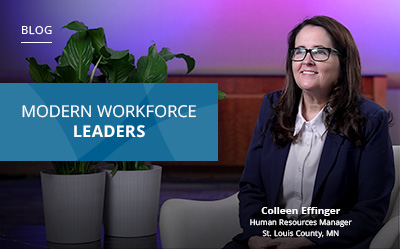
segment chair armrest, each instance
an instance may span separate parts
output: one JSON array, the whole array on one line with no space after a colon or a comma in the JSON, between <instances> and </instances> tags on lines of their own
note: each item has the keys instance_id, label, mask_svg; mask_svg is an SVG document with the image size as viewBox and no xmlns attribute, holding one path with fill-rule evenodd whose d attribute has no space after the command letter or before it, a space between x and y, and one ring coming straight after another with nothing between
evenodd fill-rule
<instances>
[{"instance_id":1,"label":"chair armrest","mask_svg":"<svg viewBox=\"0 0 400 249\"><path fill-rule=\"evenodd\" d=\"M238 214L239 210L237 193L227 198L215 201L199 201L179 199L172 199L168 200L162 205L160 213L160 235L163 248L221 248L236 235L242 231L240 227Z\"/></svg>"},{"instance_id":2,"label":"chair armrest","mask_svg":"<svg viewBox=\"0 0 400 249\"><path fill-rule=\"evenodd\" d=\"M380 230L376 235L372 241L370 245L370 249L380 249L399 248L400 245L394 245L396 241L399 242L399 238L400 234L399 230L400 224L400 216L396 216L396 217L391 218Z\"/></svg>"}]
</instances>

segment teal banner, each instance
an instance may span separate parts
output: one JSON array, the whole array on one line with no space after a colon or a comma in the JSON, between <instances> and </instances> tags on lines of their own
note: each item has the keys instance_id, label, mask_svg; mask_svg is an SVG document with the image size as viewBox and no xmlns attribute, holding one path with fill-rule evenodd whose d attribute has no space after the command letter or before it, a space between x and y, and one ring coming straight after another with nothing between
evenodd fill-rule
<instances>
[{"instance_id":1,"label":"teal banner","mask_svg":"<svg viewBox=\"0 0 400 249\"><path fill-rule=\"evenodd\" d=\"M218 83L185 83L105 84L85 84L3 83L0 87L0 161L218 161Z\"/></svg>"}]
</instances>

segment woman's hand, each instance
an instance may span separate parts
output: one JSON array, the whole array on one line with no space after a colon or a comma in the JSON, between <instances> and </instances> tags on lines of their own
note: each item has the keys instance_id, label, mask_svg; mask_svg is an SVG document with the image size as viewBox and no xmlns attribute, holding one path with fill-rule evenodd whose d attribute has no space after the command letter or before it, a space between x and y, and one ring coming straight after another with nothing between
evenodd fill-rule
<instances>
[{"instance_id":1,"label":"woman's hand","mask_svg":"<svg viewBox=\"0 0 400 249\"><path fill-rule=\"evenodd\" d=\"M315 244L311 241L308 239L304 237L299 237L297 238L279 238L269 240L264 248L289 249L293 249L308 248L312 248Z\"/></svg>"}]
</instances>

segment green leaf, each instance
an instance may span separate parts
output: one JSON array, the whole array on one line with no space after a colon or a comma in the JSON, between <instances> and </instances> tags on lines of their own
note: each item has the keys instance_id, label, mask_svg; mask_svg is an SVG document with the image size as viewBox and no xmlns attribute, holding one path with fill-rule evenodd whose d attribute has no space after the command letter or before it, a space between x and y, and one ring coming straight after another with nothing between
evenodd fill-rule
<instances>
[{"instance_id":1,"label":"green leaf","mask_svg":"<svg viewBox=\"0 0 400 249\"><path fill-rule=\"evenodd\" d=\"M52 163L58 175L59 174L69 175L80 174L86 174L91 173L91 171L92 167L96 165L98 162L89 161L91 162L82 161L53 161Z\"/></svg>"},{"instance_id":2,"label":"green leaf","mask_svg":"<svg viewBox=\"0 0 400 249\"><path fill-rule=\"evenodd\" d=\"M166 62L162 56L157 52L155 44L149 47L148 56L143 56L138 60L137 67L137 73L135 81L141 83L162 83L166 82L167 76L167 67Z\"/></svg>"},{"instance_id":3,"label":"green leaf","mask_svg":"<svg viewBox=\"0 0 400 249\"><path fill-rule=\"evenodd\" d=\"M83 22L74 21L64 26L63 28L68 28L66 29L74 30L80 32L87 31L88 29L89 28L82 23Z\"/></svg>"},{"instance_id":4,"label":"green leaf","mask_svg":"<svg viewBox=\"0 0 400 249\"><path fill-rule=\"evenodd\" d=\"M135 63L135 57L131 54L130 53L128 58L129 64L130 62L133 66Z\"/></svg>"},{"instance_id":5,"label":"green leaf","mask_svg":"<svg viewBox=\"0 0 400 249\"><path fill-rule=\"evenodd\" d=\"M218 100L221 100L226 98L226 94L223 92L219 90L218 91Z\"/></svg>"},{"instance_id":6,"label":"green leaf","mask_svg":"<svg viewBox=\"0 0 400 249\"><path fill-rule=\"evenodd\" d=\"M78 78L81 82L87 82L89 78L88 73L90 65L93 59L94 49L91 41L87 32L78 32L71 36L66 46L63 51L60 61L60 67L66 66L70 66L74 69L76 74Z\"/></svg>"},{"instance_id":7,"label":"green leaf","mask_svg":"<svg viewBox=\"0 0 400 249\"><path fill-rule=\"evenodd\" d=\"M100 49L101 54L107 59L112 59L110 60L117 59L121 59L129 54L129 50L117 51L111 49L104 46Z\"/></svg>"},{"instance_id":8,"label":"green leaf","mask_svg":"<svg viewBox=\"0 0 400 249\"><path fill-rule=\"evenodd\" d=\"M175 54L171 53L168 48L164 48L166 47L162 48L162 49L159 54L166 60L164 61L168 61L174 58L175 56Z\"/></svg>"},{"instance_id":9,"label":"green leaf","mask_svg":"<svg viewBox=\"0 0 400 249\"><path fill-rule=\"evenodd\" d=\"M109 59L106 64L100 64L99 67L100 71L105 75L109 83L132 83L134 80L136 74L136 70L135 66L131 63L131 58L128 53L126 56L119 59Z\"/></svg>"},{"instance_id":10,"label":"green leaf","mask_svg":"<svg viewBox=\"0 0 400 249\"><path fill-rule=\"evenodd\" d=\"M90 39L95 50L96 55L99 56L101 55L101 49L104 47L106 47L106 41L103 28L99 28L97 29L89 29L88 31Z\"/></svg>"},{"instance_id":11,"label":"green leaf","mask_svg":"<svg viewBox=\"0 0 400 249\"><path fill-rule=\"evenodd\" d=\"M149 167L145 165L145 162L143 161L114 161L110 162L106 162L114 164L113 170L111 172L112 176L113 175L118 171L125 171L144 170L149 170Z\"/></svg>"},{"instance_id":12,"label":"green leaf","mask_svg":"<svg viewBox=\"0 0 400 249\"><path fill-rule=\"evenodd\" d=\"M138 168L138 170L149 170L149 168L145 165L140 165Z\"/></svg>"},{"instance_id":13,"label":"green leaf","mask_svg":"<svg viewBox=\"0 0 400 249\"><path fill-rule=\"evenodd\" d=\"M187 72L186 72L187 74L191 72L194 68L195 66L195 62L194 58L193 58L188 55L181 53L176 55L176 58L183 58L185 61L187 65Z\"/></svg>"},{"instance_id":14,"label":"green leaf","mask_svg":"<svg viewBox=\"0 0 400 249\"><path fill-rule=\"evenodd\" d=\"M71 66L67 65L62 67L60 66L56 67L56 70L54 74L55 78L57 83L78 83L80 82L75 71Z\"/></svg>"},{"instance_id":15,"label":"green leaf","mask_svg":"<svg viewBox=\"0 0 400 249\"><path fill-rule=\"evenodd\" d=\"M166 60L164 61L168 61L176 57L177 58L183 58L185 61L187 65L187 73L189 73L194 69L195 65L195 60L191 57L188 55L182 53L178 54L174 54L170 52L168 48L164 48L160 51L160 55Z\"/></svg>"},{"instance_id":16,"label":"green leaf","mask_svg":"<svg viewBox=\"0 0 400 249\"><path fill-rule=\"evenodd\" d=\"M53 59L56 61L57 65L59 65L59 61L61 57L61 55L60 55L55 58Z\"/></svg>"},{"instance_id":17,"label":"green leaf","mask_svg":"<svg viewBox=\"0 0 400 249\"><path fill-rule=\"evenodd\" d=\"M105 59L106 57L106 59L111 57L112 52L113 51L105 46L100 49L101 56L102 54Z\"/></svg>"},{"instance_id":18,"label":"green leaf","mask_svg":"<svg viewBox=\"0 0 400 249\"><path fill-rule=\"evenodd\" d=\"M47 64L39 65L34 57L30 57L25 59L29 62L29 66L30 68L29 73L33 81L34 81L38 83L51 83L53 82L53 78L51 73L51 69Z\"/></svg>"},{"instance_id":19,"label":"green leaf","mask_svg":"<svg viewBox=\"0 0 400 249\"><path fill-rule=\"evenodd\" d=\"M112 176L114 176L116 172L117 172L119 168L117 164L115 164L113 169L111 173Z\"/></svg>"}]
</instances>

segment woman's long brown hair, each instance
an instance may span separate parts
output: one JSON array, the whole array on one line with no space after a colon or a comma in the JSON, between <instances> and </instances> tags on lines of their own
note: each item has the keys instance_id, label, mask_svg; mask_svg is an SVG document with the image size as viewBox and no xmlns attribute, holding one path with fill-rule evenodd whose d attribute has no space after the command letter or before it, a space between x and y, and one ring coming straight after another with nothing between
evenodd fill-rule
<instances>
[{"instance_id":1,"label":"woman's long brown hair","mask_svg":"<svg viewBox=\"0 0 400 249\"><path fill-rule=\"evenodd\" d=\"M334 48L340 52L339 60L340 62L340 75L336 84L334 85L327 104L324 110L326 114L325 124L329 132L337 134L348 139L357 146L361 146L363 142L361 127L362 122L366 117L362 115L359 109L361 98L361 70L360 59L358 49L349 30L337 21L329 17L323 16L317 16L305 20L297 26L289 33L288 40L288 51L286 57L286 86L282 96L275 107L275 112L269 123L271 126L271 134L274 141L278 146L283 146L290 142L296 141L296 137L293 135L298 107L302 91L297 85L293 76L292 63L290 56L290 49L295 48L295 38L302 28L308 25L318 26L323 28L330 34Z\"/></svg>"}]
</instances>

